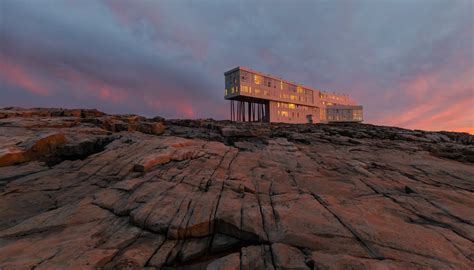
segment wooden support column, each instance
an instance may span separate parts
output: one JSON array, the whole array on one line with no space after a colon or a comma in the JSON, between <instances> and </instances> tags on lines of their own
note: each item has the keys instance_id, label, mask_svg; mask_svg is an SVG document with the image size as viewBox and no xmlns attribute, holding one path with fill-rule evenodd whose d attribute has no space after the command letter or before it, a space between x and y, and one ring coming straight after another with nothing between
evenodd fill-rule
<instances>
[{"instance_id":1,"label":"wooden support column","mask_svg":"<svg viewBox=\"0 0 474 270\"><path fill-rule=\"evenodd\" d=\"M251 102L248 102L248 121L251 122Z\"/></svg>"},{"instance_id":2,"label":"wooden support column","mask_svg":"<svg viewBox=\"0 0 474 270\"><path fill-rule=\"evenodd\" d=\"M231 117L231 121L234 121L233 114L233 100L231 100L230 105Z\"/></svg>"}]
</instances>

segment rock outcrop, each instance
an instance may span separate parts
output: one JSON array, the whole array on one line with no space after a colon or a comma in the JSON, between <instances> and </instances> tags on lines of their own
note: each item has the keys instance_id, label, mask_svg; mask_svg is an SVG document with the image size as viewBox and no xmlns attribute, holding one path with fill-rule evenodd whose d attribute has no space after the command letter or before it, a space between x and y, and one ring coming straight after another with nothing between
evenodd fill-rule
<instances>
[{"instance_id":1,"label":"rock outcrop","mask_svg":"<svg viewBox=\"0 0 474 270\"><path fill-rule=\"evenodd\" d=\"M431 132L361 124L294 125L280 124L239 124L226 121L149 119L132 115L109 115L93 110L34 109L5 108L0 111L0 269L86 269L90 268L237 269L474 269L474 137L465 133Z\"/></svg>"}]
</instances>

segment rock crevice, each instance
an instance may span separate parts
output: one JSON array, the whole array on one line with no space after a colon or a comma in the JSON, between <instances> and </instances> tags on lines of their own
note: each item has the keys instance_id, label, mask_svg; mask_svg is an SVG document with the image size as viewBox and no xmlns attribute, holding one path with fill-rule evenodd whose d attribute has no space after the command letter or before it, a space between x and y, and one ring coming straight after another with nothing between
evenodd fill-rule
<instances>
[{"instance_id":1,"label":"rock crevice","mask_svg":"<svg viewBox=\"0 0 474 270\"><path fill-rule=\"evenodd\" d=\"M93 110L33 109L4 108L0 113L0 269L63 269L68 268L91 269L143 268L170 269L374 269L474 269L474 191L473 136L461 133L431 132L361 124L302 125L247 123L207 120L169 120L128 115L109 115Z\"/></svg>"}]
</instances>

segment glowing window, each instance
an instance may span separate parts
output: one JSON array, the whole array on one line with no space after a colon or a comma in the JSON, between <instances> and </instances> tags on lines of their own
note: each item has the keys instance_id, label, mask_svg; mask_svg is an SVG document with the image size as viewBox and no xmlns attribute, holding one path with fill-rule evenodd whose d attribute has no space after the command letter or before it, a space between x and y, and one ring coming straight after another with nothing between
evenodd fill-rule
<instances>
[{"instance_id":1,"label":"glowing window","mask_svg":"<svg viewBox=\"0 0 474 270\"><path fill-rule=\"evenodd\" d=\"M255 75L254 76L254 83L257 84L261 84L262 78L261 76Z\"/></svg>"},{"instance_id":2,"label":"glowing window","mask_svg":"<svg viewBox=\"0 0 474 270\"><path fill-rule=\"evenodd\" d=\"M304 92L302 87L301 86L297 86L297 93L302 94Z\"/></svg>"},{"instance_id":3,"label":"glowing window","mask_svg":"<svg viewBox=\"0 0 474 270\"><path fill-rule=\"evenodd\" d=\"M288 111L281 111L281 116L288 117L289 115Z\"/></svg>"},{"instance_id":4,"label":"glowing window","mask_svg":"<svg viewBox=\"0 0 474 270\"><path fill-rule=\"evenodd\" d=\"M291 103L287 106L291 109L296 109L296 105L292 103Z\"/></svg>"},{"instance_id":5,"label":"glowing window","mask_svg":"<svg viewBox=\"0 0 474 270\"><path fill-rule=\"evenodd\" d=\"M226 87L225 91L225 95L228 95L228 89Z\"/></svg>"},{"instance_id":6,"label":"glowing window","mask_svg":"<svg viewBox=\"0 0 474 270\"><path fill-rule=\"evenodd\" d=\"M231 93L234 93L234 87L232 85L231 89Z\"/></svg>"}]
</instances>

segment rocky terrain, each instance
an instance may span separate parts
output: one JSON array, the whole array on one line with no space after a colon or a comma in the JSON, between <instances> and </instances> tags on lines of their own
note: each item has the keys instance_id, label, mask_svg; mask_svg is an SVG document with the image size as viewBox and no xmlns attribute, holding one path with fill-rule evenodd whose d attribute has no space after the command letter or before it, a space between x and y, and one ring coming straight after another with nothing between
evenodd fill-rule
<instances>
[{"instance_id":1,"label":"rocky terrain","mask_svg":"<svg viewBox=\"0 0 474 270\"><path fill-rule=\"evenodd\" d=\"M0 269L86 269L90 268L232 269L474 269L474 136L465 133L431 132L361 124L272 125L233 123L226 121L149 119L132 115L108 115L94 110L33 109L0 108Z\"/></svg>"}]
</instances>

